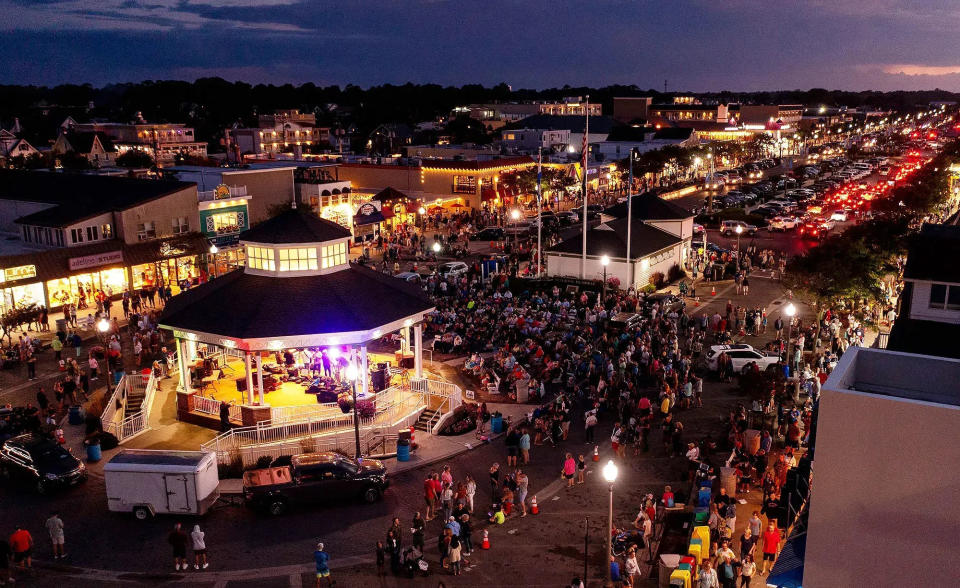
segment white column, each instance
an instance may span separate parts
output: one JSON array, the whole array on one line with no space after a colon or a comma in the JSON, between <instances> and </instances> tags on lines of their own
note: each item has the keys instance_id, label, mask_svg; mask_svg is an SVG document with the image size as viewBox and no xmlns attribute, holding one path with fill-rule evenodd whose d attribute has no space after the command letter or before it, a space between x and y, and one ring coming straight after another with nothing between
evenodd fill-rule
<instances>
[{"instance_id":1,"label":"white column","mask_svg":"<svg viewBox=\"0 0 960 588\"><path fill-rule=\"evenodd\" d=\"M414 354L415 366L415 372L416 378L420 379L423 378L423 330L422 323L418 323L414 326L415 350Z\"/></svg>"},{"instance_id":2,"label":"white column","mask_svg":"<svg viewBox=\"0 0 960 588\"><path fill-rule=\"evenodd\" d=\"M263 378L262 355L259 351L256 354L257 377L258 389L258 398L260 406L264 406L264 387Z\"/></svg>"},{"instance_id":3,"label":"white column","mask_svg":"<svg viewBox=\"0 0 960 588\"><path fill-rule=\"evenodd\" d=\"M178 365L180 376L180 386L184 393L191 393L191 387L190 374L187 368L187 361L184 342L182 338L177 338L176 340Z\"/></svg>"},{"instance_id":4,"label":"white column","mask_svg":"<svg viewBox=\"0 0 960 588\"><path fill-rule=\"evenodd\" d=\"M360 346L360 361L358 367L358 376L361 380L362 384L361 389L365 397L369 392L369 378L368 365L367 348L365 344Z\"/></svg>"},{"instance_id":5,"label":"white column","mask_svg":"<svg viewBox=\"0 0 960 588\"><path fill-rule=\"evenodd\" d=\"M410 348L410 329L408 326L404 326L401 331L402 335L402 341L401 352L405 353L409 352Z\"/></svg>"},{"instance_id":6,"label":"white column","mask_svg":"<svg viewBox=\"0 0 960 588\"><path fill-rule=\"evenodd\" d=\"M247 387L247 405L253 405L253 380L252 373L251 356L250 352L246 351L244 353L246 383Z\"/></svg>"}]
</instances>

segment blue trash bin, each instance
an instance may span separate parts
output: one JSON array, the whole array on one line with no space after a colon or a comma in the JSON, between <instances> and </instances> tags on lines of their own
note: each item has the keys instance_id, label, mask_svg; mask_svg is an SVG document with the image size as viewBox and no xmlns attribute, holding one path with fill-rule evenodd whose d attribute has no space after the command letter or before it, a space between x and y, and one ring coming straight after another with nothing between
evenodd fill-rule
<instances>
[{"instance_id":1,"label":"blue trash bin","mask_svg":"<svg viewBox=\"0 0 960 588\"><path fill-rule=\"evenodd\" d=\"M101 447L99 443L94 443L87 445L87 462L97 462L101 460L102 456Z\"/></svg>"},{"instance_id":2,"label":"blue trash bin","mask_svg":"<svg viewBox=\"0 0 960 588\"><path fill-rule=\"evenodd\" d=\"M503 420L502 416L491 416L491 431L494 435L503 432Z\"/></svg>"},{"instance_id":3,"label":"blue trash bin","mask_svg":"<svg viewBox=\"0 0 960 588\"><path fill-rule=\"evenodd\" d=\"M410 448L409 444L397 444L397 462L406 462L410 460Z\"/></svg>"},{"instance_id":4,"label":"blue trash bin","mask_svg":"<svg viewBox=\"0 0 960 588\"><path fill-rule=\"evenodd\" d=\"M84 414L82 406L78 405L74 405L69 408L68 416L68 420L69 424L74 425L80 425L84 423Z\"/></svg>"}]
</instances>

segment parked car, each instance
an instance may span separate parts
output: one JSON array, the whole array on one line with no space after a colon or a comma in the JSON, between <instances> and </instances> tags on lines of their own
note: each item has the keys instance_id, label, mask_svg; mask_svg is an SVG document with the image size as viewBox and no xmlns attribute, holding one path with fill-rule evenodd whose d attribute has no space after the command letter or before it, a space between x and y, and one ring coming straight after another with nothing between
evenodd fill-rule
<instances>
[{"instance_id":1,"label":"parked car","mask_svg":"<svg viewBox=\"0 0 960 588\"><path fill-rule=\"evenodd\" d=\"M86 481L87 475L86 465L53 439L30 433L7 439L0 449L0 475L15 482L31 486L40 494L45 494L56 488L64 488L76 485Z\"/></svg>"},{"instance_id":2,"label":"parked car","mask_svg":"<svg viewBox=\"0 0 960 588\"><path fill-rule=\"evenodd\" d=\"M757 226L749 224L743 221L733 220L727 220L722 222L721 230L721 234L728 236L736 234L738 225L741 229L741 234L745 233L749 235L755 235L757 231Z\"/></svg>"},{"instance_id":3,"label":"parked car","mask_svg":"<svg viewBox=\"0 0 960 588\"><path fill-rule=\"evenodd\" d=\"M562 212L558 212L556 216L559 221L561 225L566 226L572 225L578 223L580 220L580 216L576 212L572 211L566 211Z\"/></svg>"},{"instance_id":4,"label":"parked car","mask_svg":"<svg viewBox=\"0 0 960 588\"><path fill-rule=\"evenodd\" d=\"M454 276L467 273L469 268L466 263L458 261L454 261L452 262L447 262L440 265L437 270L437 274L442 278L446 278L449 276Z\"/></svg>"},{"instance_id":5,"label":"parked car","mask_svg":"<svg viewBox=\"0 0 960 588\"><path fill-rule=\"evenodd\" d=\"M776 354L768 355L756 350L751 346L746 344L735 344L731 345L714 345L709 348L706 356L708 368L713 371L718 370L718 359L721 353L725 353L731 358L733 371L739 373L749 369L750 364L756 363L761 371L778 362L780 357Z\"/></svg>"},{"instance_id":6,"label":"parked car","mask_svg":"<svg viewBox=\"0 0 960 588\"><path fill-rule=\"evenodd\" d=\"M418 273L412 272L402 272L394 276L394 277L405 281L411 283L419 285L422 281L422 277Z\"/></svg>"},{"instance_id":7,"label":"parked car","mask_svg":"<svg viewBox=\"0 0 960 588\"><path fill-rule=\"evenodd\" d=\"M337 500L361 498L369 504L379 500L389 485L386 469L382 462L372 459L355 460L334 452L324 452L294 455L289 466L263 468L245 471L243 475L243 494L245 503L252 508L265 511L272 515L280 515L288 511L291 506L309 504L335 504Z\"/></svg>"},{"instance_id":8,"label":"parked car","mask_svg":"<svg viewBox=\"0 0 960 588\"><path fill-rule=\"evenodd\" d=\"M837 209L831 212L830 220L841 222L846 222L848 219L848 214L847 210L843 209Z\"/></svg>"},{"instance_id":9,"label":"parked car","mask_svg":"<svg viewBox=\"0 0 960 588\"><path fill-rule=\"evenodd\" d=\"M494 241L503 240L505 236L505 232L503 228L497 227L487 227L469 236L471 240L480 241Z\"/></svg>"},{"instance_id":10,"label":"parked car","mask_svg":"<svg viewBox=\"0 0 960 588\"><path fill-rule=\"evenodd\" d=\"M704 233L705 229L703 225L695 223L693 226L693 233L694 235L698 235Z\"/></svg>"}]
</instances>

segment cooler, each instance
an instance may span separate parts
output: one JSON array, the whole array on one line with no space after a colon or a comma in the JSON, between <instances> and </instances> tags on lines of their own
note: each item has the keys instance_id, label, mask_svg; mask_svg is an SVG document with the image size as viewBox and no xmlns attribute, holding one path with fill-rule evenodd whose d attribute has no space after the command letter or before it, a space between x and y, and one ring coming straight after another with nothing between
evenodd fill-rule
<instances>
[{"instance_id":1,"label":"cooler","mask_svg":"<svg viewBox=\"0 0 960 588\"><path fill-rule=\"evenodd\" d=\"M707 524L709 519L709 508L705 507L694 507L694 523L697 525Z\"/></svg>"},{"instance_id":2,"label":"cooler","mask_svg":"<svg viewBox=\"0 0 960 588\"><path fill-rule=\"evenodd\" d=\"M680 566L688 565L690 566L691 574L695 578L697 574L698 562L693 556L688 555L681 558Z\"/></svg>"},{"instance_id":3,"label":"cooler","mask_svg":"<svg viewBox=\"0 0 960 588\"><path fill-rule=\"evenodd\" d=\"M711 499L712 493L712 489L708 487L702 487L698 490L697 499L697 507L709 507Z\"/></svg>"},{"instance_id":4,"label":"cooler","mask_svg":"<svg viewBox=\"0 0 960 588\"><path fill-rule=\"evenodd\" d=\"M701 544L703 549L702 553L702 557L709 557L711 552L710 530L709 526L704 525L694 527L693 532L693 537L701 540Z\"/></svg>"},{"instance_id":5,"label":"cooler","mask_svg":"<svg viewBox=\"0 0 960 588\"><path fill-rule=\"evenodd\" d=\"M703 549L702 541L699 539L693 539L688 547L688 555L694 558L698 561L709 555L704 555L702 551Z\"/></svg>"},{"instance_id":6,"label":"cooler","mask_svg":"<svg viewBox=\"0 0 960 588\"><path fill-rule=\"evenodd\" d=\"M671 573L669 586L673 587L684 588L691 588L691 574L690 570L684 570L678 568Z\"/></svg>"},{"instance_id":7,"label":"cooler","mask_svg":"<svg viewBox=\"0 0 960 588\"><path fill-rule=\"evenodd\" d=\"M713 484L713 479L711 478L704 478L706 479L702 479L699 483L699 487L704 488L712 488Z\"/></svg>"},{"instance_id":8,"label":"cooler","mask_svg":"<svg viewBox=\"0 0 960 588\"><path fill-rule=\"evenodd\" d=\"M670 577L673 571L678 567L681 556L678 554L661 554L658 569L658 588L669 588L670 584Z\"/></svg>"}]
</instances>

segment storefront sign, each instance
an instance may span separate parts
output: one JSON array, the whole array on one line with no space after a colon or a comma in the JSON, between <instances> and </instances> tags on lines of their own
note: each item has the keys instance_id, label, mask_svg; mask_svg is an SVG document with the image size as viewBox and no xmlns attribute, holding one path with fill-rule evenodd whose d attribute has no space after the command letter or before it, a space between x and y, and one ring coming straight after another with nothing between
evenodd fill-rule
<instances>
[{"instance_id":1,"label":"storefront sign","mask_svg":"<svg viewBox=\"0 0 960 588\"><path fill-rule=\"evenodd\" d=\"M379 208L372 202L368 202L363 204L358 208L357 212L357 216L369 216L378 212Z\"/></svg>"},{"instance_id":2,"label":"storefront sign","mask_svg":"<svg viewBox=\"0 0 960 588\"><path fill-rule=\"evenodd\" d=\"M229 199L231 195L229 187L225 184L219 184L214 190L214 199L216 200Z\"/></svg>"},{"instance_id":3,"label":"storefront sign","mask_svg":"<svg viewBox=\"0 0 960 588\"><path fill-rule=\"evenodd\" d=\"M69 267L71 271L76 270L96 267L123 262L123 252L119 251L112 251L99 254L83 256L69 259Z\"/></svg>"},{"instance_id":4,"label":"storefront sign","mask_svg":"<svg viewBox=\"0 0 960 588\"><path fill-rule=\"evenodd\" d=\"M6 268L3 271L3 281L14 281L36 277L37 273L35 265L25 265L16 267Z\"/></svg>"},{"instance_id":5,"label":"storefront sign","mask_svg":"<svg viewBox=\"0 0 960 588\"><path fill-rule=\"evenodd\" d=\"M176 244L172 244L168 242L165 242L160 245L160 255L163 257L174 257L183 255L187 252L183 247Z\"/></svg>"}]
</instances>

